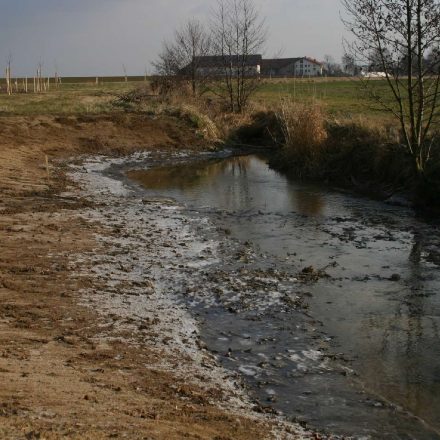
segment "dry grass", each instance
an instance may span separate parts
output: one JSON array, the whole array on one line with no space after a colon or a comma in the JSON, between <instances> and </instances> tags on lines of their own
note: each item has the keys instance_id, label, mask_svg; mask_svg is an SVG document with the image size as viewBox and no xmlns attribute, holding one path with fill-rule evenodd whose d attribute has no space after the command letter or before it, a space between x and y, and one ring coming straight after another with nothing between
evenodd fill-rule
<instances>
[{"instance_id":1,"label":"dry grass","mask_svg":"<svg viewBox=\"0 0 440 440\"><path fill-rule=\"evenodd\" d=\"M95 83L81 83L63 84L58 90L53 88L46 92L37 94L31 93L20 93L9 96L0 92L0 115L29 116L56 115L71 115L100 114L120 111L121 110L112 105L114 100L121 94L126 93L144 83L119 83L114 82L96 85Z\"/></svg>"},{"instance_id":2,"label":"dry grass","mask_svg":"<svg viewBox=\"0 0 440 440\"><path fill-rule=\"evenodd\" d=\"M220 132L212 119L198 105L192 104L180 104L180 103L173 106L168 106L163 109L164 113L184 120L188 122L196 129L199 136L209 141L220 141Z\"/></svg>"},{"instance_id":3,"label":"dry grass","mask_svg":"<svg viewBox=\"0 0 440 440\"><path fill-rule=\"evenodd\" d=\"M315 104L298 104L289 99L281 101L275 112L276 120L278 124L278 131L282 133L282 149L280 154L284 163L290 169L294 169L297 176L301 178L316 174L322 165L321 162L324 155L324 150L328 136L326 128L326 116L320 107Z\"/></svg>"},{"instance_id":4,"label":"dry grass","mask_svg":"<svg viewBox=\"0 0 440 440\"><path fill-rule=\"evenodd\" d=\"M243 127L252 124L254 116L257 112L266 112L267 108L255 102L251 103L246 110L241 113L233 113L225 111L221 100L210 95L194 96L189 88L182 84L178 91L175 86L167 88L166 93L158 91L158 87L138 88L121 95L115 100L114 104L126 111L141 112L153 115L168 115L184 120L196 129L200 137L209 141L220 142L237 141L234 134Z\"/></svg>"},{"instance_id":5,"label":"dry grass","mask_svg":"<svg viewBox=\"0 0 440 440\"><path fill-rule=\"evenodd\" d=\"M302 157L304 162L309 161L315 162L320 154L322 148L327 137L325 125L325 117L323 112L319 106L313 105L296 104L288 100L283 100L276 114L280 124L281 129L284 135L284 148L286 156Z\"/></svg>"},{"instance_id":6,"label":"dry grass","mask_svg":"<svg viewBox=\"0 0 440 440\"><path fill-rule=\"evenodd\" d=\"M177 118L185 122L195 129L197 134L200 138L210 142L220 142L222 135L216 124L211 117L211 115L218 115L217 111L209 108L209 102L192 96L188 90L182 89L181 94L171 93L164 95L157 94L154 89L144 86L140 88L137 88L119 96L113 103L114 106L123 109L124 111L139 112L157 116L165 115Z\"/></svg>"}]
</instances>

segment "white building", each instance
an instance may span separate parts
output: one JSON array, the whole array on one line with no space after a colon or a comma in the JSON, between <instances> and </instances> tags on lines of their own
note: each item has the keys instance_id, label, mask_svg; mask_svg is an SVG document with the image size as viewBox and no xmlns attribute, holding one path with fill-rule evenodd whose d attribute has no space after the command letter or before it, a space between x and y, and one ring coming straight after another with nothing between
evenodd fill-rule
<instances>
[{"instance_id":1,"label":"white building","mask_svg":"<svg viewBox=\"0 0 440 440\"><path fill-rule=\"evenodd\" d=\"M323 64L312 58L308 57L301 57L297 58L271 59L263 59L261 71L262 75L272 77L283 77L287 76L306 77L315 77L323 75Z\"/></svg>"}]
</instances>

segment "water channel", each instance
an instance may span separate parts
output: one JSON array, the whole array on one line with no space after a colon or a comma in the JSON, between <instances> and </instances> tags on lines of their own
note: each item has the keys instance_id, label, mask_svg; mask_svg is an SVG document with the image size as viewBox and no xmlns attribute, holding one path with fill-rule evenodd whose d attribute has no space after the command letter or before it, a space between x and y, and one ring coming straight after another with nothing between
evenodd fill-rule
<instances>
[{"instance_id":1,"label":"water channel","mask_svg":"<svg viewBox=\"0 0 440 440\"><path fill-rule=\"evenodd\" d=\"M231 313L218 307L198 309L206 344L215 353L233 353L221 359L225 366L240 371L257 397L290 418L306 422L317 429L360 438L415 439L440 439L440 228L436 222L418 218L414 211L319 186L290 180L269 167L265 158L257 154L236 157L212 158L130 172L130 177L143 185L148 195L174 198L193 214L207 216L236 240L247 243L261 256L265 266L289 272L293 277L309 266L325 271L326 276L309 283L298 283L297 290L307 305L307 313L278 311L274 307L259 316ZM325 344L326 358L344 367L332 368L322 357Z\"/></svg>"}]
</instances>

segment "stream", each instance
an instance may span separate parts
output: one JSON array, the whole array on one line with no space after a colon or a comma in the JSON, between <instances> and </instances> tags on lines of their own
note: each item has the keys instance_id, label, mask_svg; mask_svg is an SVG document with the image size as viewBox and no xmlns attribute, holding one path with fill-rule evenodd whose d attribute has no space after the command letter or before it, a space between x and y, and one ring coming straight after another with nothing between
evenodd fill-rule
<instances>
[{"instance_id":1,"label":"stream","mask_svg":"<svg viewBox=\"0 0 440 440\"><path fill-rule=\"evenodd\" d=\"M321 186L294 181L271 169L262 155L245 155L232 157L213 157L159 165L150 169L129 171L128 177L143 186L143 191L147 196L172 198L185 207L189 216L205 216L216 225L216 231L204 232L209 240L227 241L218 251L225 256L218 267L202 269L198 279L181 286L182 298L199 319L203 341L225 367L239 373L262 410L276 412L319 431L365 439L440 439L440 228L436 222L418 218L412 210L383 203ZM192 292L204 290L204 296ZM219 293L218 284L225 286Z\"/></svg>"}]
</instances>

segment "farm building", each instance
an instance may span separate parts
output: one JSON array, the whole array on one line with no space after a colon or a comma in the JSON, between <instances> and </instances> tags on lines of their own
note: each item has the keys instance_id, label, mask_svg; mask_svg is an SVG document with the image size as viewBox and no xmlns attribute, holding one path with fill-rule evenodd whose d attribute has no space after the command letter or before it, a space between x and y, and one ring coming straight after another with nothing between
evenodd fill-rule
<instances>
[{"instance_id":1,"label":"farm building","mask_svg":"<svg viewBox=\"0 0 440 440\"><path fill-rule=\"evenodd\" d=\"M201 76L220 76L225 74L225 68L232 66L232 69L236 69L240 66L241 67L243 62L243 58L234 56L205 56L201 57L196 57L195 62L197 74ZM245 57L246 73L250 76L257 76L261 75L262 55L250 55Z\"/></svg>"},{"instance_id":2,"label":"farm building","mask_svg":"<svg viewBox=\"0 0 440 440\"><path fill-rule=\"evenodd\" d=\"M262 61L261 74L265 76L272 77L299 76L297 77L322 76L323 72L323 64L312 58L306 57L300 57L298 58L263 59Z\"/></svg>"},{"instance_id":3,"label":"farm building","mask_svg":"<svg viewBox=\"0 0 440 440\"><path fill-rule=\"evenodd\" d=\"M240 66L241 67L244 59L246 67L246 72L248 76L257 76L278 77L295 76L299 77L322 76L324 70L323 64L312 58L307 57L272 59L265 59L260 55L249 55L245 57L215 55L211 56L195 57L194 64L197 75L201 77L216 76L221 76L225 74L225 68L232 66L233 70ZM189 73L191 64L181 70L181 74Z\"/></svg>"}]
</instances>

